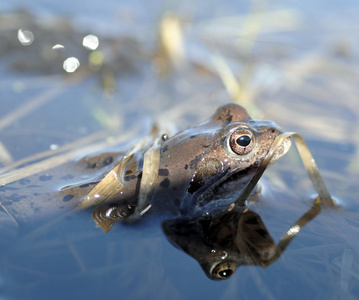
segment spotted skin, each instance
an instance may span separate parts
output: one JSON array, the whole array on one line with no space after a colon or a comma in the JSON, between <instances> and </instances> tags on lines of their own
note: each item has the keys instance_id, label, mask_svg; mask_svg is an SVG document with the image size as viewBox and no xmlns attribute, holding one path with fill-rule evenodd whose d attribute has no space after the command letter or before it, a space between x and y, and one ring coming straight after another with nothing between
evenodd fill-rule
<instances>
[{"instance_id":1,"label":"spotted skin","mask_svg":"<svg viewBox=\"0 0 359 300\"><path fill-rule=\"evenodd\" d=\"M70 210L76 206L83 196L87 194L97 183L102 178L104 173L108 172L113 167L114 159L121 159L124 153L107 153L90 157L86 157L75 162L70 162L56 168L50 170L43 174L34 175L6 185L0 186L0 197L1 209L0 213L6 212L19 225L24 225L35 222L42 219L48 219ZM73 185L74 181L83 183Z\"/></svg>"}]
</instances>

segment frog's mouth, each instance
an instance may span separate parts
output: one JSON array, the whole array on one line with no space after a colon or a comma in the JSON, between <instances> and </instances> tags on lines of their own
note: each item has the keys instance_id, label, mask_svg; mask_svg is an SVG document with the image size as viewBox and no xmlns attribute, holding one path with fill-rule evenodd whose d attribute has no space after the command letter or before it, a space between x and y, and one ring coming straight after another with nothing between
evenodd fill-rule
<instances>
[{"instance_id":1,"label":"frog's mouth","mask_svg":"<svg viewBox=\"0 0 359 300\"><path fill-rule=\"evenodd\" d=\"M230 205L231 203L235 202L250 181L254 174L257 169L255 165L252 166L238 172L234 171L230 175L228 174L223 176L223 179L210 187L205 191L200 196L197 201L198 205L202 207L210 203L214 204L215 201L217 207L221 203L226 205Z\"/></svg>"}]
</instances>

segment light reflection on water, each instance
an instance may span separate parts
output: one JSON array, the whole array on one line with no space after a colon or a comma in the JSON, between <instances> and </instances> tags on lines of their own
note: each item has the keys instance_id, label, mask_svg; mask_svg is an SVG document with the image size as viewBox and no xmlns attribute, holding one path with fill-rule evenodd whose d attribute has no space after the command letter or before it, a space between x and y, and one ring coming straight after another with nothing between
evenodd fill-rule
<instances>
[{"instance_id":1,"label":"light reflection on water","mask_svg":"<svg viewBox=\"0 0 359 300\"><path fill-rule=\"evenodd\" d=\"M351 11L341 2L341 8L318 1L287 6L308 22L289 34L276 32L263 36L253 55L258 61L257 83L252 85L252 93L260 109L286 129L303 132L332 193L348 204L340 212L324 211L302 231L279 261L266 269L242 266L230 280L214 284L206 278L196 261L176 249L169 243L160 229L160 220L154 216L139 224L131 226L119 225L107 235L95 228L88 214L70 215L63 220L48 226L42 226L18 239L10 250L2 253L0 261L0 297L28 299L54 297L107 298L123 297L140 299L239 298L299 299L308 298L338 298L355 299L359 294L357 281L358 259L358 223L357 186L358 168L357 159L358 135L349 133L357 130L358 106L346 99L357 99L358 91L354 83L344 77L347 71L354 78L358 58L352 38L356 28L340 30L343 20L351 17L358 8L354 3ZM104 115L114 119L115 127L124 130L139 123L144 124L149 117L176 108L179 112L174 114L178 123L187 124L204 118L228 98L220 81L213 77L211 61L204 60L210 68L185 80L176 74L156 81L147 56L153 46L151 40L155 35L157 12L164 10L160 4L149 14L143 2L127 3L127 10L113 1L105 5L94 2L72 5L67 2L52 4L38 0L31 8L36 16L43 14L66 15L76 27L65 34L51 29L46 33L43 45L35 30L33 43L11 56L12 51L22 46L6 46L0 64L1 78L19 87L12 90L0 83L2 110L5 115L47 91L49 85L64 90L53 101L21 120L2 129L0 139L16 160L48 149L53 145L63 145L109 125L97 121ZM302 167L293 154L288 154L267 176L268 185L261 203L252 205L276 241L308 207L307 201L313 190ZM63 73L62 62L68 57L78 57L81 66L88 65L88 52L81 44L88 31L100 38L105 60L122 53L126 55L108 61L110 66L72 86L57 85ZM54 77L49 77L45 61L35 67L26 55L31 47L39 47L33 52L40 53L48 42L50 51L55 44L65 45L63 56L51 63ZM211 24L211 16L224 17L243 13L244 9L222 2L221 7L198 4L197 17L199 21L198 27L207 28L203 23ZM324 57L339 36L349 48L339 53L349 56L332 57L329 53L327 59L337 67L332 70L320 69L311 55ZM137 56L135 47L119 51L115 42L128 45L122 36L134 36L143 42L144 51ZM204 54L200 44L190 35L192 39L187 46L191 54ZM229 60L240 75L244 67L235 65L241 58L229 56ZM172 9L186 15L192 6L185 2L183 6ZM235 37L224 36L218 47L229 46ZM28 2L12 1L8 9L28 6ZM14 72L25 69L14 62L25 56L26 73ZM114 92L109 101L102 97L105 88ZM328 28L327 23L334 24L332 17L338 24L337 28ZM80 47L73 47L73 35ZM268 73L272 80L261 80ZM331 123L326 121L326 114L331 115ZM141 54L143 61L138 65L138 58ZM293 111L301 115L293 117Z\"/></svg>"},{"instance_id":2,"label":"light reflection on water","mask_svg":"<svg viewBox=\"0 0 359 300\"><path fill-rule=\"evenodd\" d=\"M95 50L97 49L99 45L99 41L98 37L92 34L85 36L83 40L83 46L88 49L91 50Z\"/></svg>"},{"instance_id":3,"label":"light reflection on water","mask_svg":"<svg viewBox=\"0 0 359 300\"><path fill-rule=\"evenodd\" d=\"M28 30L24 29L19 29L18 34L18 38L21 44L24 45L29 45L33 42L34 38L34 36L32 32Z\"/></svg>"},{"instance_id":4,"label":"light reflection on water","mask_svg":"<svg viewBox=\"0 0 359 300\"><path fill-rule=\"evenodd\" d=\"M80 65L80 64L79 60L75 57L68 57L64 62L63 67L66 72L71 73L75 72L76 70Z\"/></svg>"}]
</instances>

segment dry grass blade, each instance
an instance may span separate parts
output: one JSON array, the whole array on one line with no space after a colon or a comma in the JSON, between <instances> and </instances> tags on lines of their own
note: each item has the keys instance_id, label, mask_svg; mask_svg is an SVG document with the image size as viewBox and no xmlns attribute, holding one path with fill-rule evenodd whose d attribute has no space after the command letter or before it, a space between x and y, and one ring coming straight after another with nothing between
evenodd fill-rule
<instances>
[{"instance_id":1,"label":"dry grass blade","mask_svg":"<svg viewBox=\"0 0 359 300\"><path fill-rule=\"evenodd\" d=\"M340 284L342 289L347 292L349 290L349 286L350 280L352 276L357 278L358 279L359 279L358 272L354 270L355 265L354 264L355 258L355 254L354 249L348 248L343 251L341 263L335 262L333 263L335 264L340 268L341 272L341 277Z\"/></svg>"},{"instance_id":2,"label":"dry grass blade","mask_svg":"<svg viewBox=\"0 0 359 300\"><path fill-rule=\"evenodd\" d=\"M157 181L160 162L160 147L159 138L157 138L153 144L146 150L143 156L143 168L137 204L136 204L134 212L131 212L132 208L131 205L107 206L101 206L96 208L92 213L92 217L98 227L104 230L104 232L108 232L117 221L127 219L136 220L146 213L151 207L149 201L153 193ZM128 161L132 156L137 147L136 147L126 155L119 165L117 166L100 182L80 204L77 208L81 209L100 205L108 202L121 192L124 187L123 180L124 167L127 165Z\"/></svg>"},{"instance_id":3,"label":"dry grass blade","mask_svg":"<svg viewBox=\"0 0 359 300\"><path fill-rule=\"evenodd\" d=\"M83 273L87 272L87 270L86 265L81 257L81 256L78 252L73 244L74 243L69 243L68 246L69 249L71 254L73 255L74 259L76 262L78 266L81 273Z\"/></svg>"},{"instance_id":4,"label":"dry grass blade","mask_svg":"<svg viewBox=\"0 0 359 300\"><path fill-rule=\"evenodd\" d=\"M2 130L11 124L27 115L31 112L35 110L54 98L61 93L65 91L64 87L78 83L81 79L82 81L89 72L85 71L83 72L78 72L78 74L74 74L70 76L66 77L66 79L62 81L60 85L44 92L30 100L24 105L16 109L12 112L8 114L0 120L0 130Z\"/></svg>"},{"instance_id":5,"label":"dry grass blade","mask_svg":"<svg viewBox=\"0 0 359 300\"><path fill-rule=\"evenodd\" d=\"M178 18L172 15L168 15L161 20L160 34L162 47L163 47L166 54L171 61L174 66L180 66L184 59L185 54L184 45L180 21Z\"/></svg>"},{"instance_id":6,"label":"dry grass blade","mask_svg":"<svg viewBox=\"0 0 359 300\"><path fill-rule=\"evenodd\" d=\"M310 210L307 211L301 218L296 221L284 235L280 240L277 246L276 247L276 251L274 256L272 257L267 261L263 263L262 264L263 268L268 266L274 262L281 256L295 236L301 231L301 229L317 216L320 212L321 211L319 198L318 198L313 205Z\"/></svg>"},{"instance_id":7,"label":"dry grass blade","mask_svg":"<svg viewBox=\"0 0 359 300\"><path fill-rule=\"evenodd\" d=\"M15 170L4 174L0 175L0 185L4 185L39 173L56 167L71 160L77 157L82 156L87 153L98 151L110 145L109 141L100 143L89 145L70 151L66 153L57 155L49 158L37 163L24 167ZM127 133L112 141L111 140L111 144L114 144L123 142L136 135L136 130L127 132ZM81 143L86 143L93 139L103 138L104 132L100 132L81 140ZM70 144L72 145L65 148L71 148L75 144ZM79 146L78 141L74 143Z\"/></svg>"},{"instance_id":8,"label":"dry grass blade","mask_svg":"<svg viewBox=\"0 0 359 300\"><path fill-rule=\"evenodd\" d=\"M320 174L318 168L312 155L302 136L297 133L285 133L283 138L287 137L292 136L293 140L294 140L303 163L306 170L320 198L321 203L325 206L334 208L338 206L332 198L327 188L325 183Z\"/></svg>"},{"instance_id":9,"label":"dry grass blade","mask_svg":"<svg viewBox=\"0 0 359 300\"><path fill-rule=\"evenodd\" d=\"M127 152L123 157L120 163L111 170L91 191L79 204L76 208L84 209L96 206L105 203L110 200L114 197L121 192L124 187L123 179L124 175L124 170L128 162L132 157L135 153L147 147L151 138L148 136L144 138Z\"/></svg>"},{"instance_id":10,"label":"dry grass blade","mask_svg":"<svg viewBox=\"0 0 359 300\"><path fill-rule=\"evenodd\" d=\"M241 52L245 55L249 55L252 51L255 43L255 41L260 34L262 30L263 23L267 19L268 15L267 9L268 1L264 0L257 0L252 2L251 11L246 17L239 36L241 37L244 36L251 37L253 42L241 44L240 47Z\"/></svg>"},{"instance_id":11,"label":"dry grass blade","mask_svg":"<svg viewBox=\"0 0 359 300\"><path fill-rule=\"evenodd\" d=\"M246 67L242 75L242 79L241 83L237 79L221 54L218 52L211 56L214 65L232 100L245 106L250 110L251 103L250 98L246 95L248 91L248 85L246 81L251 77L251 64L249 63ZM267 1L258 0L252 2L252 13L248 15L244 22L240 32L238 33L239 37L246 36L250 36L252 40L240 45L239 49L244 57L249 57L254 47L257 38L261 32L262 24L264 19L262 14L258 13L263 11L267 5Z\"/></svg>"},{"instance_id":12,"label":"dry grass blade","mask_svg":"<svg viewBox=\"0 0 359 300\"><path fill-rule=\"evenodd\" d=\"M2 130L8 126L29 114L51 100L53 100L56 96L65 91L64 87L75 84L84 79L88 73L87 70L74 74L65 78L60 85L44 92L30 100L24 105L16 109L12 112L6 115L4 118L0 119L0 130ZM67 161L68 159L74 157L71 155L63 155L65 156L55 157L40 163L17 170L7 174L0 176L0 184L3 185L26 177L59 165ZM14 168L29 160L26 159L7 166L0 171L0 173L3 173ZM52 151L36 155L37 158L42 158L55 153ZM77 153L76 150L73 154Z\"/></svg>"},{"instance_id":13,"label":"dry grass blade","mask_svg":"<svg viewBox=\"0 0 359 300\"><path fill-rule=\"evenodd\" d=\"M70 160L84 153L85 152L91 148L80 149L63 154L53 157L47 159L39 163L24 167L8 173L0 176L0 185L5 185L27 177L31 176L58 166L69 161Z\"/></svg>"},{"instance_id":14,"label":"dry grass blade","mask_svg":"<svg viewBox=\"0 0 359 300\"><path fill-rule=\"evenodd\" d=\"M85 209L97 205L99 205L111 199L118 194L123 190L124 186L122 179L123 177L124 169L127 163L132 157L132 155L126 155L122 160L120 164L119 164L109 172L101 182L97 184L95 188L91 190L91 191L81 202L77 207L80 209Z\"/></svg>"},{"instance_id":15,"label":"dry grass blade","mask_svg":"<svg viewBox=\"0 0 359 300\"><path fill-rule=\"evenodd\" d=\"M284 140L290 137L294 140L303 163L306 170L315 188L318 193L321 203L326 207L336 208L337 206L335 202L332 198L320 174L314 159L302 136L300 134L292 132L284 133L276 137L266 157L263 161L258 171L254 176L236 203L236 204L242 207L249 196L263 174L266 169L269 165L273 157L278 149L282 144Z\"/></svg>"},{"instance_id":16,"label":"dry grass blade","mask_svg":"<svg viewBox=\"0 0 359 300\"><path fill-rule=\"evenodd\" d=\"M27 115L31 112L40 107L49 101L49 100L54 99L54 97L64 91L62 87L57 87L50 90L48 90L42 93L38 96L28 102L24 105L16 109L12 112L8 114L0 120L0 130L2 130L16 121Z\"/></svg>"},{"instance_id":17,"label":"dry grass blade","mask_svg":"<svg viewBox=\"0 0 359 300\"><path fill-rule=\"evenodd\" d=\"M84 209L97 206L92 213L92 217L96 224L107 233L110 230L115 222L126 219L136 220L148 211L151 207L149 201L153 193L157 181L160 162L160 138L156 138L154 142L149 146L148 145L151 138L146 137L126 154L118 165L106 175L104 179L87 195L77 207L77 209ZM139 191L138 200L133 212L131 205L124 205L120 203L116 206L111 205L107 206L108 202L115 201L115 197L122 193L124 186L124 170L132 156L141 149L143 153L143 165Z\"/></svg>"},{"instance_id":18,"label":"dry grass blade","mask_svg":"<svg viewBox=\"0 0 359 300\"><path fill-rule=\"evenodd\" d=\"M155 56L155 62L158 69L161 73L165 73L173 67L178 68L182 67L185 61L185 50L183 38L183 35L179 18L171 14L167 14L161 21L159 32L159 46L157 52Z\"/></svg>"},{"instance_id":19,"label":"dry grass blade","mask_svg":"<svg viewBox=\"0 0 359 300\"><path fill-rule=\"evenodd\" d=\"M160 138L158 138L160 132L166 132L172 134L170 128L160 125L154 124L151 130L150 135L143 138L124 155L120 163L111 170L82 201L78 206L79 209L84 209L100 205L108 202L121 192L124 187L124 171L129 161L135 153L141 153L143 156L143 168L140 186L139 198L136 207L136 214L140 215L146 212L148 208L147 204L149 199L152 194L155 185L157 181L158 173L160 162Z\"/></svg>"},{"instance_id":20,"label":"dry grass blade","mask_svg":"<svg viewBox=\"0 0 359 300\"><path fill-rule=\"evenodd\" d=\"M156 139L152 146L148 149L144 155L143 171L142 176L139 195L138 204L136 207L136 212L140 214L138 215L142 215L151 207L147 205L152 194L155 186L154 186L157 182L159 168L160 162L160 144L159 139Z\"/></svg>"},{"instance_id":21,"label":"dry grass blade","mask_svg":"<svg viewBox=\"0 0 359 300\"><path fill-rule=\"evenodd\" d=\"M108 131L100 131L75 141L75 142L67 144L55 150L50 150L39 153L36 154L17 161L4 167L0 169L0 174L4 174L9 171L14 170L23 165L28 165L36 161L43 159L50 156L59 155L64 152L71 149L77 148L100 139L103 139L104 136L107 136L111 133Z\"/></svg>"},{"instance_id":22,"label":"dry grass blade","mask_svg":"<svg viewBox=\"0 0 359 300\"><path fill-rule=\"evenodd\" d=\"M266 10L266 8L268 1L260 1L252 1L251 12L246 14L213 18L195 25L201 36L208 37L212 39L222 39L226 37L230 38L234 36L238 36L240 41L246 41L255 40L258 34L259 33L264 34L295 30L299 28L302 22L301 18L297 11L289 9L276 9Z\"/></svg>"},{"instance_id":23,"label":"dry grass blade","mask_svg":"<svg viewBox=\"0 0 359 300\"><path fill-rule=\"evenodd\" d=\"M11 154L9 153L1 141L0 142L0 164L4 164L6 165L12 163L13 161Z\"/></svg>"},{"instance_id":24,"label":"dry grass blade","mask_svg":"<svg viewBox=\"0 0 359 300\"><path fill-rule=\"evenodd\" d=\"M212 62L214 65L226 89L232 100L238 103L240 102L240 97L242 93L242 88L231 70L222 55L218 52L215 52L217 53L211 55ZM242 105L247 106L243 102Z\"/></svg>"}]
</instances>

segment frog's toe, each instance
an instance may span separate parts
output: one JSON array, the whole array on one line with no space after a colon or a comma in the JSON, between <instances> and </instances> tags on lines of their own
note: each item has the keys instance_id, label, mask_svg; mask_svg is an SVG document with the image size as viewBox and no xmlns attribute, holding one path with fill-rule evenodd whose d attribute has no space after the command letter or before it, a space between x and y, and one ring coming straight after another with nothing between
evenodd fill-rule
<instances>
[{"instance_id":1,"label":"frog's toe","mask_svg":"<svg viewBox=\"0 0 359 300\"><path fill-rule=\"evenodd\" d=\"M127 204L125 205L104 205L97 208L92 212L92 217L98 227L100 227L104 232L108 232L117 221L124 221L134 213L135 207L132 205Z\"/></svg>"}]
</instances>

